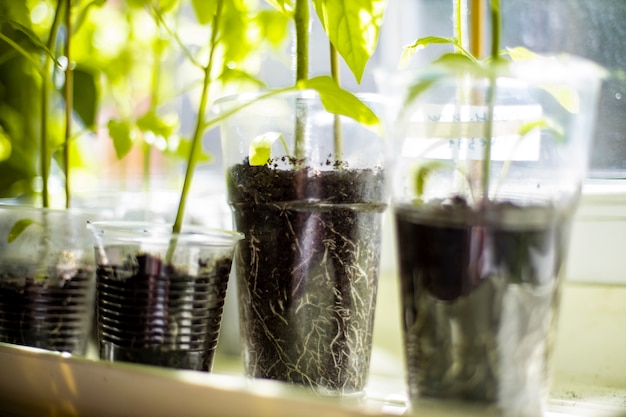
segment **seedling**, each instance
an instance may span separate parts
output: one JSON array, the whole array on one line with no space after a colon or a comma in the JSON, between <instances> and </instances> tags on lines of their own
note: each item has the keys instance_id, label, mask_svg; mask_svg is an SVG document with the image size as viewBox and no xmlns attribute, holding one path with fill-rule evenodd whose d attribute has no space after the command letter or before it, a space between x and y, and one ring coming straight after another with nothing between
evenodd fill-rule
<instances>
[{"instance_id":1,"label":"seedling","mask_svg":"<svg viewBox=\"0 0 626 417\"><path fill-rule=\"evenodd\" d=\"M463 47L465 43L462 37L462 30L457 30L456 37L444 37L430 36L417 39L414 43L404 48L399 63L400 68L406 67L415 53L431 45L450 45L455 48L455 52L442 55L433 62L441 70L432 72L417 83L410 86L404 104L404 110L408 109L413 101L442 79L451 75L481 77L489 80L490 85L485 100L487 108L487 118L484 125L484 142L481 171L480 195L485 199L489 199L490 167L494 120L494 105L497 77L507 74L509 62L502 58L507 56L514 61L530 60L539 56L533 52L523 47L500 49L500 9L498 0L492 0L491 5L491 13L492 35L490 56L482 60ZM553 121L544 117L525 123L519 129L517 142L514 149L535 129L551 131L558 140L563 138L562 128ZM557 89L546 87L546 91L554 97L564 108L573 113L578 112L578 98L574 90L566 88ZM449 164L439 164L427 164L416 169L415 185L416 201L421 201L425 182L433 170L449 168ZM510 159L505 162L501 170L500 182L511 163ZM457 7L455 11L457 21L461 12ZM472 182L467 177L467 182L471 188ZM459 169L463 176L468 174ZM499 184L494 190L499 190Z\"/></svg>"},{"instance_id":2,"label":"seedling","mask_svg":"<svg viewBox=\"0 0 626 417\"><path fill-rule=\"evenodd\" d=\"M314 0L313 5L329 40L330 58L330 75L309 79L309 0L280 1L268 0L269 3L293 20L296 28L296 80L295 87L299 89L311 89L317 91L326 110L335 115L334 128L335 158L338 162L342 156L342 147L341 130L338 115L347 116L377 130L380 123L376 114L354 95L340 87L339 61L337 55L341 55L350 69L357 82L361 81L367 62L375 50L386 0L369 0L365 1L353 0L340 2L325 0ZM304 136L303 125L306 119L306 115L296 119L295 143L292 155L297 162L304 159ZM255 164L261 164L260 159L255 159ZM268 156L266 163L272 159ZM260 154L253 149L254 154Z\"/></svg>"}]
</instances>

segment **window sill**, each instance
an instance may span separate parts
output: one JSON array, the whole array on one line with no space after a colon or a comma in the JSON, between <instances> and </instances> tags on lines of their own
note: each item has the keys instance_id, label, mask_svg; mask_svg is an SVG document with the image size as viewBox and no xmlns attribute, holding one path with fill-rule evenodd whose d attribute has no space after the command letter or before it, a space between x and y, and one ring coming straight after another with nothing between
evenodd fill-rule
<instances>
[{"instance_id":1,"label":"window sill","mask_svg":"<svg viewBox=\"0 0 626 417\"><path fill-rule=\"evenodd\" d=\"M623 250L626 246L626 181L620 180L591 180L585 185L579 207L576 214L572 230L567 268L567 279L571 282L626 285L626 258L623 254Z\"/></svg>"}]
</instances>

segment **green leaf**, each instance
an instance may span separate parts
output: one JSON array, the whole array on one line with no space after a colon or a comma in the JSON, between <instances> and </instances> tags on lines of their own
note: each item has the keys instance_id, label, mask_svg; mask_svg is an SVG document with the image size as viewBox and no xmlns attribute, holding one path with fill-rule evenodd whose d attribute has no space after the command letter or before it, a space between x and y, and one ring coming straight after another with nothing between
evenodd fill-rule
<instances>
[{"instance_id":1,"label":"green leaf","mask_svg":"<svg viewBox=\"0 0 626 417\"><path fill-rule=\"evenodd\" d=\"M0 17L0 26L7 25L17 32L21 33L28 42L30 47L34 48L36 50L43 52L53 59L53 60L58 66L58 62L54 55L33 31L30 27L27 26L16 21L7 19L3 17Z\"/></svg>"},{"instance_id":2,"label":"green leaf","mask_svg":"<svg viewBox=\"0 0 626 417\"><path fill-rule=\"evenodd\" d=\"M211 22L213 18L217 11L217 0L192 0L191 2L197 19L200 24L205 25Z\"/></svg>"},{"instance_id":3,"label":"green leaf","mask_svg":"<svg viewBox=\"0 0 626 417\"><path fill-rule=\"evenodd\" d=\"M429 36L427 37L419 38L412 44L404 47L401 56L398 66L401 68L406 68L410 61L417 51L425 48L430 45L440 44L438 45L448 44L457 48L461 53L463 55L471 59L476 60L470 53L465 50L456 38L452 38L433 36Z\"/></svg>"},{"instance_id":4,"label":"green leaf","mask_svg":"<svg viewBox=\"0 0 626 417\"><path fill-rule=\"evenodd\" d=\"M420 201L424 193L425 186L426 182L431 174L435 171L441 169L449 167L450 165L448 161L438 160L432 160L418 166L416 170L414 180L415 180L414 189L416 196L417 200Z\"/></svg>"},{"instance_id":5,"label":"green leaf","mask_svg":"<svg viewBox=\"0 0 626 417\"><path fill-rule=\"evenodd\" d=\"M511 48L506 48L505 50L501 51L501 55L508 55L514 61L521 61L530 60L538 57L538 54L524 47L515 47Z\"/></svg>"},{"instance_id":6,"label":"green leaf","mask_svg":"<svg viewBox=\"0 0 626 417\"><path fill-rule=\"evenodd\" d=\"M178 3L178 0L158 0L158 4L159 10L161 13L165 13L175 8Z\"/></svg>"},{"instance_id":7,"label":"green leaf","mask_svg":"<svg viewBox=\"0 0 626 417\"><path fill-rule=\"evenodd\" d=\"M278 47L283 44L289 33L289 27L290 19L286 14L268 10L263 10L257 14L257 21L260 27L261 37L268 40L272 46Z\"/></svg>"},{"instance_id":8,"label":"green leaf","mask_svg":"<svg viewBox=\"0 0 626 417\"><path fill-rule=\"evenodd\" d=\"M247 57L258 49L259 43L259 39L249 34L253 24L258 24L254 19L250 17L251 11L247 9L247 5L242 2L229 2L229 7L223 7L220 19L219 43L222 48L222 58L224 65L233 66L237 66L244 62Z\"/></svg>"},{"instance_id":9,"label":"green leaf","mask_svg":"<svg viewBox=\"0 0 626 417\"><path fill-rule=\"evenodd\" d=\"M225 84L240 83L244 83L253 85L259 88L264 88L266 87L265 83L254 76L244 71L236 69L225 67L223 71L219 77L220 81Z\"/></svg>"},{"instance_id":10,"label":"green leaf","mask_svg":"<svg viewBox=\"0 0 626 417\"><path fill-rule=\"evenodd\" d=\"M126 4L130 6L130 7L139 8L143 8L148 6L151 4L152 0L126 0Z\"/></svg>"},{"instance_id":11,"label":"green leaf","mask_svg":"<svg viewBox=\"0 0 626 417\"><path fill-rule=\"evenodd\" d=\"M11 139L6 133L3 127L0 124L0 162L4 161L10 158L12 152L12 148Z\"/></svg>"},{"instance_id":12,"label":"green leaf","mask_svg":"<svg viewBox=\"0 0 626 417\"><path fill-rule=\"evenodd\" d=\"M107 125L110 138L112 139L117 158L121 160L125 156L129 153L133 145L133 135L131 127L129 123L125 121L119 121L114 119L110 119Z\"/></svg>"},{"instance_id":13,"label":"green leaf","mask_svg":"<svg viewBox=\"0 0 626 417\"><path fill-rule=\"evenodd\" d=\"M319 18L330 41L349 67L357 81L360 82L367 63L377 46L386 0L313 0L314 7Z\"/></svg>"},{"instance_id":14,"label":"green leaf","mask_svg":"<svg viewBox=\"0 0 626 417\"><path fill-rule=\"evenodd\" d=\"M175 151L173 154L177 157L183 160L188 160L191 151L192 145L192 141L189 139L181 139L178 144ZM204 152L199 152L197 156L197 163L210 163L213 159L211 155Z\"/></svg>"},{"instance_id":15,"label":"green leaf","mask_svg":"<svg viewBox=\"0 0 626 417\"><path fill-rule=\"evenodd\" d=\"M441 72L432 72L423 75L417 82L410 85L407 91L407 94L404 101L403 109L409 108L413 101L417 99L418 97L429 89L438 81L446 75Z\"/></svg>"},{"instance_id":16,"label":"green leaf","mask_svg":"<svg viewBox=\"0 0 626 417\"><path fill-rule=\"evenodd\" d=\"M519 134L522 137L528 134L532 131L536 129L546 130L552 132L556 137L559 141L563 141L565 137L565 134L562 127L558 123L551 119L546 117L526 123L520 127Z\"/></svg>"},{"instance_id":17,"label":"green leaf","mask_svg":"<svg viewBox=\"0 0 626 417\"><path fill-rule=\"evenodd\" d=\"M29 10L27 6L27 2L23 1L0 0L0 16L5 16L13 20L21 22L23 24L29 24L30 20L30 14Z\"/></svg>"},{"instance_id":18,"label":"green leaf","mask_svg":"<svg viewBox=\"0 0 626 417\"><path fill-rule=\"evenodd\" d=\"M294 6L292 1L286 0L266 0L266 2L277 10L281 11L283 13L288 16L289 16L293 15L294 11Z\"/></svg>"},{"instance_id":19,"label":"green leaf","mask_svg":"<svg viewBox=\"0 0 626 417\"><path fill-rule=\"evenodd\" d=\"M172 114L161 117L153 110L149 110L137 120L137 127L144 132L152 132L154 135L162 137L167 140L178 127L179 121L176 114Z\"/></svg>"},{"instance_id":20,"label":"green leaf","mask_svg":"<svg viewBox=\"0 0 626 417\"><path fill-rule=\"evenodd\" d=\"M15 223L9 232L7 240L9 244L17 239L24 231L29 226L35 222L31 219L21 219Z\"/></svg>"},{"instance_id":21,"label":"green leaf","mask_svg":"<svg viewBox=\"0 0 626 417\"><path fill-rule=\"evenodd\" d=\"M94 126L96 122L98 95L96 83L96 79L93 72L78 66L73 72L73 109L80 118L85 126Z\"/></svg>"},{"instance_id":22,"label":"green leaf","mask_svg":"<svg viewBox=\"0 0 626 417\"><path fill-rule=\"evenodd\" d=\"M249 165L254 166L261 166L270 162L271 158L271 147L277 140L281 141L286 152L286 154L289 154L288 147L282 134L278 132L268 132L254 138L251 142L249 148Z\"/></svg>"},{"instance_id":23,"label":"green leaf","mask_svg":"<svg viewBox=\"0 0 626 417\"><path fill-rule=\"evenodd\" d=\"M440 57L433 61L433 64L445 68L446 72L464 73L468 73L479 76L489 76L498 66L498 64L493 62L488 65L483 65L471 57L464 54L456 53L448 53L440 55Z\"/></svg>"},{"instance_id":24,"label":"green leaf","mask_svg":"<svg viewBox=\"0 0 626 417\"><path fill-rule=\"evenodd\" d=\"M92 7L101 7L105 4L107 0L92 0L76 12L76 17L72 25L72 33L74 34L79 31L79 30L87 20L87 17Z\"/></svg>"},{"instance_id":25,"label":"green leaf","mask_svg":"<svg viewBox=\"0 0 626 417\"><path fill-rule=\"evenodd\" d=\"M357 97L348 91L343 89L329 76L318 76L298 83L298 88L303 89L312 89L317 91L326 110L332 113L347 116L366 126L378 128L380 124L380 121L376 114Z\"/></svg>"}]
</instances>

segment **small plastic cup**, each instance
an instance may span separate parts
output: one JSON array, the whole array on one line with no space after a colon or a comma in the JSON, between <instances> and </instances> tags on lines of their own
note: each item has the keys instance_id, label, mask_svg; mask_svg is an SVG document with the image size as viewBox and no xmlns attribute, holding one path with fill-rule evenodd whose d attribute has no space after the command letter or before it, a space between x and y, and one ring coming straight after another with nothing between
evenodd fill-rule
<instances>
[{"instance_id":1,"label":"small plastic cup","mask_svg":"<svg viewBox=\"0 0 626 417\"><path fill-rule=\"evenodd\" d=\"M88 225L96 238L96 295L97 333L100 358L104 360L132 362L172 368L211 371L220 328L225 296L233 257L237 242L244 236L239 233L194 226L184 226L180 233L172 234L170 225L141 222L118 221L114 222L96 222Z\"/></svg>"},{"instance_id":2,"label":"small plastic cup","mask_svg":"<svg viewBox=\"0 0 626 417\"><path fill-rule=\"evenodd\" d=\"M97 219L98 215L80 210L58 210L9 205L0 207L0 341L3 342L77 354L85 354L93 316L95 275L94 256L89 232L84 228L87 221Z\"/></svg>"}]
</instances>

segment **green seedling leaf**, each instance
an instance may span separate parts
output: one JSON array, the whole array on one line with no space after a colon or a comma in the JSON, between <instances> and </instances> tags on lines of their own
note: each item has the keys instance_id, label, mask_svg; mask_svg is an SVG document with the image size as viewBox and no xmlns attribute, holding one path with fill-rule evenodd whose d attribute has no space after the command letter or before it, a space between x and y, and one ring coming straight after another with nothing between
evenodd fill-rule
<instances>
[{"instance_id":1,"label":"green seedling leaf","mask_svg":"<svg viewBox=\"0 0 626 417\"><path fill-rule=\"evenodd\" d=\"M524 47L520 47L506 48L499 53L502 55L507 55L514 61L519 61L530 60L538 57L538 54Z\"/></svg>"},{"instance_id":2,"label":"green seedling leaf","mask_svg":"<svg viewBox=\"0 0 626 417\"><path fill-rule=\"evenodd\" d=\"M217 11L217 0L192 0L191 2L197 19L200 24L205 25L211 22L213 18Z\"/></svg>"},{"instance_id":3,"label":"green seedling leaf","mask_svg":"<svg viewBox=\"0 0 626 417\"><path fill-rule=\"evenodd\" d=\"M411 85L408 88L403 107L403 109L407 109L413 102L415 100L434 85L437 81L441 79L443 75L442 73L431 73L421 78L418 82Z\"/></svg>"},{"instance_id":4,"label":"green seedling leaf","mask_svg":"<svg viewBox=\"0 0 626 417\"><path fill-rule=\"evenodd\" d=\"M508 63L502 61L494 62L484 65L470 56L460 53L446 53L435 60L433 68L429 72L422 74L420 78L408 87L402 111L407 111L415 100L430 89L433 85L445 78L455 74L461 75L468 74L478 77L490 78L506 72Z\"/></svg>"},{"instance_id":5,"label":"green seedling leaf","mask_svg":"<svg viewBox=\"0 0 626 417\"><path fill-rule=\"evenodd\" d=\"M366 126L378 129L380 126L380 121L376 114L357 97L348 91L343 89L329 76L318 76L298 83L298 88L303 89L312 89L317 91L326 110L332 113L349 117Z\"/></svg>"},{"instance_id":6,"label":"green seedling leaf","mask_svg":"<svg viewBox=\"0 0 626 417\"><path fill-rule=\"evenodd\" d=\"M128 122L111 119L107 125L110 138L112 139L117 158L120 160L128 154L132 148L133 144L133 134L131 126Z\"/></svg>"},{"instance_id":7,"label":"green seedling leaf","mask_svg":"<svg viewBox=\"0 0 626 417\"><path fill-rule=\"evenodd\" d=\"M489 77L493 71L496 71L499 66L495 64L483 65L478 61L467 55L458 53L447 53L442 55L437 59L433 61L434 64L446 69L448 72L459 73L467 73L478 76L482 76Z\"/></svg>"},{"instance_id":8,"label":"green seedling leaf","mask_svg":"<svg viewBox=\"0 0 626 417\"><path fill-rule=\"evenodd\" d=\"M286 142L282 134L278 132L268 132L254 138L250 144L249 149L249 162L250 166L261 166L270 162L271 158L271 146L278 140L280 140L286 153L289 154L288 147Z\"/></svg>"},{"instance_id":9,"label":"green seedling leaf","mask_svg":"<svg viewBox=\"0 0 626 417\"><path fill-rule=\"evenodd\" d=\"M24 231L29 226L35 222L31 219L23 219L16 222L13 226L9 232L7 240L9 244L17 239Z\"/></svg>"},{"instance_id":10,"label":"green seedling leaf","mask_svg":"<svg viewBox=\"0 0 626 417\"><path fill-rule=\"evenodd\" d=\"M563 141L565 137L565 134L562 127L557 123L553 120L544 117L543 118L526 123L520 127L519 134L522 138L535 129L546 130L552 132L559 141Z\"/></svg>"},{"instance_id":11,"label":"green seedling leaf","mask_svg":"<svg viewBox=\"0 0 626 417\"><path fill-rule=\"evenodd\" d=\"M512 163L516 151L528 134L537 129L551 131L559 142L564 142L565 136L562 126L549 118L544 117L539 119L528 122L522 125L519 130L519 138L510 152L510 156L505 161L500 170L498 178L498 182L495 188L495 194L497 195L502 185L508 171Z\"/></svg>"},{"instance_id":12,"label":"green seedling leaf","mask_svg":"<svg viewBox=\"0 0 626 417\"><path fill-rule=\"evenodd\" d=\"M419 38L412 44L404 47L400 59L398 66L400 68L406 68L410 61L417 51L421 50L431 45L444 45L446 44L454 46L458 51L457 55L461 55L475 62L477 62L476 58L469 52L463 48L460 42L456 38L448 37L429 36L427 37Z\"/></svg>"},{"instance_id":13,"label":"green seedling leaf","mask_svg":"<svg viewBox=\"0 0 626 417\"><path fill-rule=\"evenodd\" d=\"M418 166L416 170L414 178L415 182L414 185L414 189L417 201L421 201L423 196L426 182L431 174L436 171L450 166L449 162L440 160L432 160Z\"/></svg>"},{"instance_id":14,"label":"green seedling leaf","mask_svg":"<svg viewBox=\"0 0 626 417\"><path fill-rule=\"evenodd\" d=\"M376 48L385 7L386 0L313 0L314 7L319 18L330 41L349 67L357 82L361 81L366 65Z\"/></svg>"}]
</instances>

